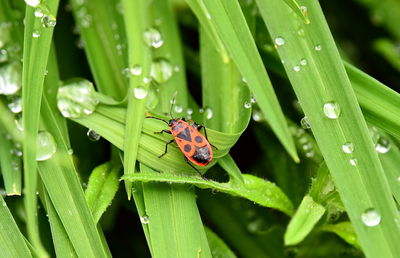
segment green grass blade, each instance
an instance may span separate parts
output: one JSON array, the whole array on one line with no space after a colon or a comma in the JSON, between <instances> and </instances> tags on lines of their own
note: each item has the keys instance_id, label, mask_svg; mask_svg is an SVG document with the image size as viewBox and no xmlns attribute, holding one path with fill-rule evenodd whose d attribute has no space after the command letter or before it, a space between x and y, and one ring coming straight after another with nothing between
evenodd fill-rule
<instances>
[{"instance_id":1,"label":"green grass blade","mask_svg":"<svg viewBox=\"0 0 400 258\"><path fill-rule=\"evenodd\" d=\"M55 74L46 78L45 85L45 94L42 101L41 114L42 127L46 129L54 138L56 142L57 150L55 154L49 159L38 163L39 173L45 188L64 228L73 246L77 256L88 257L108 257L106 250L108 248L103 246L92 215L85 198L72 157L69 153L70 146L68 139L65 120L58 111L55 100L58 86L57 71L54 65L55 59L53 54L49 61L49 74Z\"/></svg>"},{"instance_id":2,"label":"green grass blade","mask_svg":"<svg viewBox=\"0 0 400 258\"><path fill-rule=\"evenodd\" d=\"M307 26L300 20L292 15L290 10L277 0L262 1L257 2L264 20L273 39L281 38L285 41L278 40L278 52L284 63L285 69L305 113L309 119L312 130L331 173L362 246L367 256L376 257L380 256L393 257L400 252L400 247L395 243L400 230L396 223L398 215L387 181L377 155L375 151L365 123L350 84L319 5L317 2L308 2L307 7L311 23ZM362 215L371 208L376 210L383 220L376 227L369 227L362 221ZM323 105L332 100L339 105L342 111L338 119L330 119L324 114ZM354 153L350 155L342 151L342 145L347 142L353 142L355 149ZM357 159L357 166L352 166L349 160L353 158ZM300 63L303 58L307 61L304 67Z\"/></svg>"},{"instance_id":3,"label":"green grass blade","mask_svg":"<svg viewBox=\"0 0 400 258\"><path fill-rule=\"evenodd\" d=\"M397 26L400 20L400 3L396 0L386 0L382 1L376 0L357 0L360 4L364 6L369 10L371 17L372 21L378 25L382 26L394 36L398 41L400 38L400 32Z\"/></svg>"},{"instance_id":4,"label":"green grass blade","mask_svg":"<svg viewBox=\"0 0 400 258\"><path fill-rule=\"evenodd\" d=\"M77 257L76 253L73 246L55 209L46 190L43 186L38 189L41 195L41 200L44 205L49 220L51 232L53 239L54 248L56 253L57 257Z\"/></svg>"},{"instance_id":5,"label":"green grass blade","mask_svg":"<svg viewBox=\"0 0 400 258\"><path fill-rule=\"evenodd\" d=\"M398 71L400 71L400 61L398 55L397 46L390 40L385 38L381 38L376 40L373 42L373 48L391 64L393 68L394 68Z\"/></svg>"},{"instance_id":6,"label":"green grass blade","mask_svg":"<svg viewBox=\"0 0 400 258\"><path fill-rule=\"evenodd\" d=\"M352 245L358 249L362 249L361 248L357 240L357 237L353 228L350 222L339 222L341 223L333 224L327 224L317 228L319 229L327 232L331 232L337 235L351 245Z\"/></svg>"},{"instance_id":7,"label":"green grass blade","mask_svg":"<svg viewBox=\"0 0 400 258\"><path fill-rule=\"evenodd\" d=\"M325 208L321 205L315 202L310 196L306 195L303 199L301 203L296 212L292 218L288 226L284 237L285 245L295 245L299 243L309 234L316 224L318 222L325 212Z\"/></svg>"},{"instance_id":8,"label":"green grass blade","mask_svg":"<svg viewBox=\"0 0 400 258\"><path fill-rule=\"evenodd\" d=\"M349 64L344 63L350 80L366 120L370 123L384 130L398 139L400 139L400 106L397 104L400 103L400 94L394 91L380 82Z\"/></svg>"},{"instance_id":9,"label":"green grass blade","mask_svg":"<svg viewBox=\"0 0 400 258\"><path fill-rule=\"evenodd\" d=\"M0 244L1 256L6 257L32 257L31 253L26 244L24 237L18 227L12 216L10 211L8 208L6 203L1 195L0 196Z\"/></svg>"},{"instance_id":10,"label":"green grass blade","mask_svg":"<svg viewBox=\"0 0 400 258\"><path fill-rule=\"evenodd\" d=\"M250 89L255 96L260 107L265 114L272 129L285 148L295 161L299 161L296 152L293 140L288 130L286 122L278 101L276 97L270 81L258 52L250 31L246 24L245 19L238 3L227 0L220 1L208 0L200 2L197 0L189 0L187 1L200 20L206 31L214 30L229 53L241 74L245 79ZM209 17L206 23L201 17L203 16ZM229 59L223 57L224 62L229 62ZM204 7L199 9L199 5Z\"/></svg>"},{"instance_id":11,"label":"green grass blade","mask_svg":"<svg viewBox=\"0 0 400 258\"><path fill-rule=\"evenodd\" d=\"M2 145L0 149L0 159L1 171L7 195L21 195L21 186L22 174L21 170L22 168L22 164L21 157L18 156L16 152L19 152L14 143L10 140L4 137L3 133L0 133L0 141Z\"/></svg>"},{"instance_id":12,"label":"green grass blade","mask_svg":"<svg viewBox=\"0 0 400 258\"><path fill-rule=\"evenodd\" d=\"M174 71L171 77L166 81L156 86L158 91L159 99L159 103L156 109L158 111L165 112L169 112L171 105L171 101L176 92L176 102L175 107L180 106L187 107L188 103L188 98L186 80L185 66L183 58L181 39L180 40L179 29L171 1L163 0L161 1L156 1L151 4L151 16L155 18L153 23L155 23L154 27L158 29L162 36L164 42L162 47L153 50L153 59L162 58L168 61ZM178 117L182 114L173 110Z\"/></svg>"},{"instance_id":13,"label":"green grass blade","mask_svg":"<svg viewBox=\"0 0 400 258\"><path fill-rule=\"evenodd\" d=\"M180 258L196 256L207 257L212 257L208 245L201 220L196 205L192 205L194 198L194 192L189 190L187 186L173 186L166 184L148 183L143 185L146 210L151 241L153 243L152 252L153 257L175 257ZM137 175L158 174L151 169L141 164L140 167L142 173L136 173L132 175L125 175L128 177ZM194 231L198 233L193 235Z\"/></svg>"},{"instance_id":14,"label":"green grass blade","mask_svg":"<svg viewBox=\"0 0 400 258\"><path fill-rule=\"evenodd\" d=\"M27 217L27 225L28 235L30 240L41 256L47 256L46 252L42 246L40 240L36 214L37 206L36 186L37 180L36 148L31 148L36 145L36 137L39 126L40 105L42 96L43 85L53 32L54 27L46 27L42 25L41 19L37 19L34 14L35 9L27 5L26 10L23 55L25 59L23 66L22 85L23 116L22 119L24 131L23 159L24 163L24 179L26 196L25 197L25 202ZM48 8L51 14L55 17L58 9L59 0L51 0L46 2ZM33 37L34 34L38 35L39 32L40 37Z\"/></svg>"},{"instance_id":15,"label":"green grass blade","mask_svg":"<svg viewBox=\"0 0 400 258\"><path fill-rule=\"evenodd\" d=\"M114 196L118 189L118 173L120 169L117 165L113 167L111 163L107 162L95 168L92 172L89 179L88 186L85 192L85 196L88 204L92 212L95 222L98 223L102 215L110 204Z\"/></svg>"},{"instance_id":16,"label":"green grass blade","mask_svg":"<svg viewBox=\"0 0 400 258\"><path fill-rule=\"evenodd\" d=\"M311 23L310 22L307 11L303 11L296 0L282 0L301 18L307 24Z\"/></svg>"},{"instance_id":17,"label":"green grass blade","mask_svg":"<svg viewBox=\"0 0 400 258\"><path fill-rule=\"evenodd\" d=\"M369 75L359 69L348 63L344 62L345 68L350 81L366 120L372 124L383 129L390 134L400 139L400 106L395 104L400 103L400 94L396 92ZM285 73L280 62L271 52L266 52L265 58L269 68L280 76L286 78Z\"/></svg>"},{"instance_id":18,"label":"green grass blade","mask_svg":"<svg viewBox=\"0 0 400 258\"><path fill-rule=\"evenodd\" d=\"M208 242L213 256L211 257L216 258L235 258L236 256L224 242L221 238L210 229L206 227L205 226L205 230Z\"/></svg>"},{"instance_id":19,"label":"green grass blade","mask_svg":"<svg viewBox=\"0 0 400 258\"><path fill-rule=\"evenodd\" d=\"M133 2L128 0L124 0L123 3L125 15L124 16L125 20L128 44L129 68L139 64L142 70L140 75L131 77L129 82L128 101L128 107L126 117L126 123L124 143L124 173L129 174L134 173L134 169L137 157L138 146L144 115L146 100L146 96L143 98L142 96L138 97L135 96L135 89L139 89L142 91L148 92L149 88L149 81L145 82L144 78L150 78L151 53L149 47L145 44L144 35L145 31L150 27L148 15L141 10L146 10L149 3L147 0L140 0ZM129 200L131 193L131 184L128 182L124 182Z\"/></svg>"},{"instance_id":20,"label":"green grass blade","mask_svg":"<svg viewBox=\"0 0 400 258\"><path fill-rule=\"evenodd\" d=\"M227 183L220 183L210 180L205 180L197 176L176 175L164 173L158 173L155 172L151 173L139 173L132 175L126 175L122 177L122 179L135 182L135 181L148 182L160 182L180 184L192 184L203 189L213 189L235 196L237 196L248 199L260 205L276 209L281 211L289 215L293 214L293 207L290 201L282 191L274 184L256 177L248 174L244 174L244 184L239 182L231 181Z\"/></svg>"},{"instance_id":21,"label":"green grass blade","mask_svg":"<svg viewBox=\"0 0 400 258\"><path fill-rule=\"evenodd\" d=\"M228 154L220 159L218 162L219 165L228 173L231 178L239 181L240 182L244 183L244 179L242 174L240 170L237 166L232 157Z\"/></svg>"},{"instance_id":22,"label":"green grass blade","mask_svg":"<svg viewBox=\"0 0 400 258\"><path fill-rule=\"evenodd\" d=\"M249 122L251 111L251 106L246 108L245 105L251 104L250 93L234 63L230 59L225 63L217 51L208 35L202 29L200 32L200 47L202 82L202 91L203 107L205 108L203 122L209 128L228 133L240 133L245 130ZM228 98L230 101L226 101Z\"/></svg>"},{"instance_id":23,"label":"green grass blade","mask_svg":"<svg viewBox=\"0 0 400 258\"><path fill-rule=\"evenodd\" d=\"M381 161L388 181L391 188L392 193L397 202L400 203L400 190L398 186L400 179L400 172L398 169L398 163L400 159L400 151L398 147L387 135L382 132L379 132L380 141L385 140L389 142L388 146L388 152L384 153L379 153L379 157Z\"/></svg>"},{"instance_id":24,"label":"green grass blade","mask_svg":"<svg viewBox=\"0 0 400 258\"><path fill-rule=\"evenodd\" d=\"M125 54L123 46L125 39L122 16L118 13L116 1L103 1L99 0L91 1L87 1L71 0L72 11L82 39L84 44L84 48L94 79L96 85L100 91L119 100L123 99L126 94L128 82L126 77L122 73L126 65Z\"/></svg>"}]
</instances>

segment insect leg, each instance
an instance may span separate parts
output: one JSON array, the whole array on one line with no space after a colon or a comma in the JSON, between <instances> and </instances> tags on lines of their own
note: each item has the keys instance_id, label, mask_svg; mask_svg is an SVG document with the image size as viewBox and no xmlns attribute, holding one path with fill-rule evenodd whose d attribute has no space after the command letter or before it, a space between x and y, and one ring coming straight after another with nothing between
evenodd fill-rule
<instances>
[{"instance_id":1,"label":"insect leg","mask_svg":"<svg viewBox=\"0 0 400 258\"><path fill-rule=\"evenodd\" d=\"M169 141L168 141L165 146L165 152L158 157L160 158L166 154L168 150L168 145L174 142L174 139L173 139Z\"/></svg>"},{"instance_id":2,"label":"insect leg","mask_svg":"<svg viewBox=\"0 0 400 258\"><path fill-rule=\"evenodd\" d=\"M204 133L205 137L209 143L210 145L211 146L215 148L217 151L218 149L218 148L209 142L207 134L206 127L203 125L199 125L196 123L193 124L196 126L197 126L197 130L199 131L203 128L204 129Z\"/></svg>"},{"instance_id":3,"label":"insect leg","mask_svg":"<svg viewBox=\"0 0 400 258\"><path fill-rule=\"evenodd\" d=\"M185 161L195 170L196 170L197 173L204 179L204 178L200 171L188 160L186 156L184 156Z\"/></svg>"},{"instance_id":4,"label":"insect leg","mask_svg":"<svg viewBox=\"0 0 400 258\"><path fill-rule=\"evenodd\" d=\"M158 132L154 132L154 134L163 134L161 133L173 134L169 131L171 130L167 130L165 129L163 130L162 130Z\"/></svg>"}]
</instances>

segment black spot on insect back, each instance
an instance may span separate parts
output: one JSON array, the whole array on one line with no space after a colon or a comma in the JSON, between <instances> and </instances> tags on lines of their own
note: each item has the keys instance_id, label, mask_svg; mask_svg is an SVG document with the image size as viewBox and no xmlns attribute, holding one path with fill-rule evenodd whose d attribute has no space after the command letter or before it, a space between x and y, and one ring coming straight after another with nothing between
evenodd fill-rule
<instances>
[{"instance_id":1,"label":"black spot on insect back","mask_svg":"<svg viewBox=\"0 0 400 258\"><path fill-rule=\"evenodd\" d=\"M185 146L184 144L184 151L186 152L190 152L192 148L190 144L186 144Z\"/></svg>"},{"instance_id":2,"label":"black spot on insect back","mask_svg":"<svg viewBox=\"0 0 400 258\"><path fill-rule=\"evenodd\" d=\"M188 127L187 127L179 133L176 137L180 138L187 141L191 142L191 138L190 131Z\"/></svg>"},{"instance_id":3,"label":"black spot on insect back","mask_svg":"<svg viewBox=\"0 0 400 258\"><path fill-rule=\"evenodd\" d=\"M200 136L196 136L195 139L196 142L199 143L203 142L203 137Z\"/></svg>"}]
</instances>

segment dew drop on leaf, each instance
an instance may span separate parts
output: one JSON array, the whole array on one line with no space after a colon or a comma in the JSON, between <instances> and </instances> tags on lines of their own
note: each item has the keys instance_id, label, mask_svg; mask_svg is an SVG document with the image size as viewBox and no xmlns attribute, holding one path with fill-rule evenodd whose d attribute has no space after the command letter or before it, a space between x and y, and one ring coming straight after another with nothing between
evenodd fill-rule
<instances>
[{"instance_id":1,"label":"dew drop on leaf","mask_svg":"<svg viewBox=\"0 0 400 258\"><path fill-rule=\"evenodd\" d=\"M64 117L69 117L76 118L92 114L95 110L99 102L95 96L96 92L95 91L92 83L87 80L81 79L79 80L75 80L71 82L66 84L58 89L57 100L57 106L59 110Z\"/></svg>"},{"instance_id":2,"label":"dew drop on leaf","mask_svg":"<svg viewBox=\"0 0 400 258\"><path fill-rule=\"evenodd\" d=\"M173 74L173 68L169 61L167 59L163 58L159 58L154 60L151 66L151 69L150 74L154 81L155 81L160 84L167 82L172 76Z\"/></svg>"},{"instance_id":3,"label":"dew drop on leaf","mask_svg":"<svg viewBox=\"0 0 400 258\"><path fill-rule=\"evenodd\" d=\"M144 38L146 43L149 47L158 48L162 46L164 42L160 32L157 29L153 28L148 28L144 33Z\"/></svg>"},{"instance_id":4,"label":"dew drop on leaf","mask_svg":"<svg viewBox=\"0 0 400 258\"><path fill-rule=\"evenodd\" d=\"M140 216L140 220L142 224L148 224L149 222L149 217L146 215L142 215L144 216Z\"/></svg>"},{"instance_id":5,"label":"dew drop on leaf","mask_svg":"<svg viewBox=\"0 0 400 258\"><path fill-rule=\"evenodd\" d=\"M359 161L355 158L351 158L349 161L352 166L357 166L358 162Z\"/></svg>"},{"instance_id":6,"label":"dew drop on leaf","mask_svg":"<svg viewBox=\"0 0 400 258\"><path fill-rule=\"evenodd\" d=\"M302 118L300 122L302 128L307 129L309 129L311 127L307 116L306 116Z\"/></svg>"},{"instance_id":7,"label":"dew drop on leaf","mask_svg":"<svg viewBox=\"0 0 400 258\"><path fill-rule=\"evenodd\" d=\"M324 104L323 109L325 116L331 119L336 119L340 116L341 112L339 104L333 101L332 102L328 102Z\"/></svg>"},{"instance_id":8,"label":"dew drop on leaf","mask_svg":"<svg viewBox=\"0 0 400 258\"><path fill-rule=\"evenodd\" d=\"M89 139L89 140L94 141L98 141L101 137L97 132L91 129L89 129L87 133L87 135Z\"/></svg>"},{"instance_id":9,"label":"dew drop on leaf","mask_svg":"<svg viewBox=\"0 0 400 258\"><path fill-rule=\"evenodd\" d=\"M354 144L350 142L347 142L343 144L342 147L343 152L344 152L348 154L349 154L353 153L354 149Z\"/></svg>"},{"instance_id":10,"label":"dew drop on leaf","mask_svg":"<svg viewBox=\"0 0 400 258\"><path fill-rule=\"evenodd\" d=\"M274 42L277 47L283 46L285 43L285 39L281 37L276 37L278 38L275 38Z\"/></svg>"},{"instance_id":11,"label":"dew drop on leaf","mask_svg":"<svg viewBox=\"0 0 400 258\"><path fill-rule=\"evenodd\" d=\"M135 98L140 99L144 99L147 95L148 91L147 93L146 87L145 89L143 86L139 86L133 89Z\"/></svg>"},{"instance_id":12,"label":"dew drop on leaf","mask_svg":"<svg viewBox=\"0 0 400 258\"><path fill-rule=\"evenodd\" d=\"M373 208L369 208L364 211L361 216L361 219L364 224L369 227L373 227L379 225L381 221L381 217L379 213L374 209Z\"/></svg>"},{"instance_id":13,"label":"dew drop on leaf","mask_svg":"<svg viewBox=\"0 0 400 258\"><path fill-rule=\"evenodd\" d=\"M50 159L56 151L57 147L56 143L53 136L50 133L46 131L40 131L37 136L37 140L36 159L38 161L42 161Z\"/></svg>"},{"instance_id":14,"label":"dew drop on leaf","mask_svg":"<svg viewBox=\"0 0 400 258\"><path fill-rule=\"evenodd\" d=\"M0 67L0 94L5 95L12 95L19 91L22 85L22 80L21 76L22 72L22 67L20 63L18 62L13 62L4 65Z\"/></svg>"},{"instance_id":15,"label":"dew drop on leaf","mask_svg":"<svg viewBox=\"0 0 400 258\"><path fill-rule=\"evenodd\" d=\"M40 0L25 0L25 3L30 6L33 7L37 7L41 2Z\"/></svg>"},{"instance_id":16,"label":"dew drop on leaf","mask_svg":"<svg viewBox=\"0 0 400 258\"><path fill-rule=\"evenodd\" d=\"M375 144L375 148L378 153L383 154L387 153L391 148L391 145L388 139L384 137L381 136L380 135Z\"/></svg>"}]
</instances>

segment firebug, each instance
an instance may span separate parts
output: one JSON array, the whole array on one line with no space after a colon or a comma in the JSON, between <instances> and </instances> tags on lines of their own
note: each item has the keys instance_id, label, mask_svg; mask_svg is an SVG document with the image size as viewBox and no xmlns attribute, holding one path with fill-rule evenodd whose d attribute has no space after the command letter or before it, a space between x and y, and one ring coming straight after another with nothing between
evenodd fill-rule
<instances>
[{"instance_id":1,"label":"firebug","mask_svg":"<svg viewBox=\"0 0 400 258\"><path fill-rule=\"evenodd\" d=\"M164 133L171 134L174 138L167 142L165 146L165 152L158 157L160 158L168 153L168 145L175 141L180 149L184 155L185 161L201 175L200 171L192 164L199 166L205 166L211 162L213 158L213 152L211 146L217 148L209 143L205 126L204 125L200 125L195 122L190 124L183 118L173 118L171 113L173 104L171 108L170 114L171 118L169 121L156 117L152 116L148 116L145 118L151 118L156 119L162 121L168 125L169 129L164 129L159 132L155 132L155 134L160 134ZM199 132L202 128L204 131L204 136Z\"/></svg>"}]
</instances>

